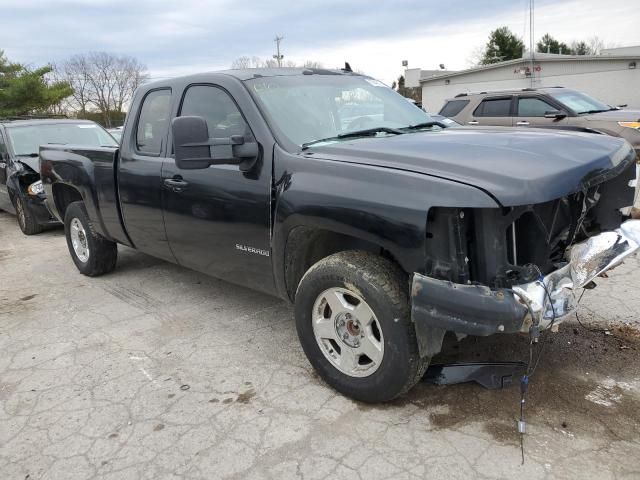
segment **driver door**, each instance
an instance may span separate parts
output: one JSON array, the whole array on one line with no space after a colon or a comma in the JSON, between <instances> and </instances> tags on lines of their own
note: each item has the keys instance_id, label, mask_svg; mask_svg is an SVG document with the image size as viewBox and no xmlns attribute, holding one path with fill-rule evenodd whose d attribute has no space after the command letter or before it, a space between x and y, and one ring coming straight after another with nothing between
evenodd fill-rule
<instances>
[{"instance_id":1,"label":"driver door","mask_svg":"<svg viewBox=\"0 0 640 480\"><path fill-rule=\"evenodd\" d=\"M271 164L263 164L261 157L250 171L242 172L237 165L211 165L203 169L179 169L173 158L166 158L162 168L164 217L166 231L170 246L178 262L182 265L228 281L271 293L273 289L270 242ZM231 95L218 85L200 84L188 86L184 94L178 116L198 116L206 119L209 138L223 138L241 134L247 143L256 141L248 123Z\"/></svg>"},{"instance_id":2,"label":"driver door","mask_svg":"<svg viewBox=\"0 0 640 480\"><path fill-rule=\"evenodd\" d=\"M567 123L566 117L561 119L553 118L545 118L545 112L556 111L562 110L557 106L553 105L542 98L537 96L519 96L517 99L516 112L513 119L513 126L519 127L532 126L539 127L563 125Z\"/></svg>"}]
</instances>

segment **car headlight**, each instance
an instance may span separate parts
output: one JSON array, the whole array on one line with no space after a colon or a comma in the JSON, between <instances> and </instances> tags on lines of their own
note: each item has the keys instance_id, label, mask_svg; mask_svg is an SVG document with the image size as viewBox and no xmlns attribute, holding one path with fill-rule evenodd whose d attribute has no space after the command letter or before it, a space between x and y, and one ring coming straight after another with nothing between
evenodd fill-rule
<instances>
[{"instance_id":1,"label":"car headlight","mask_svg":"<svg viewBox=\"0 0 640 480\"><path fill-rule=\"evenodd\" d=\"M639 130L640 130L640 121L635 121L637 122L618 122L618 125L623 127L632 128Z\"/></svg>"},{"instance_id":2,"label":"car headlight","mask_svg":"<svg viewBox=\"0 0 640 480\"><path fill-rule=\"evenodd\" d=\"M35 182L28 186L27 191L29 195L36 195L44 193L44 188L41 180L39 180Z\"/></svg>"}]
</instances>

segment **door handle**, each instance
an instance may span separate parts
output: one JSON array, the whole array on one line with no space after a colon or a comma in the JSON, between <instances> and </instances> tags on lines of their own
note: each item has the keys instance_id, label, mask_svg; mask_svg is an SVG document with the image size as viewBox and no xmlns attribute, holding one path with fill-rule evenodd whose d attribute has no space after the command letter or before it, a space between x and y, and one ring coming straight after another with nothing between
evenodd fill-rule
<instances>
[{"instance_id":1,"label":"door handle","mask_svg":"<svg viewBox=\"0 0 640 480\"><path fill-rule=\"evenodd\" d=\"M516 126L527 126L531 124L527 121L518 121L517 123L516 121Z\"/></svg>"},{"instance_id":2,"label":"door handle","mask_svg":"<svg viewBox=\"0 0 640 480\"><path fill-rule=\"evenodd\" d=\"M475 121L470 121L466 123L469 125L478 125L479 123L480 122L473 120Z\"/></svg>"},{"instance_id":3,"label":"door handle","mask_svg":"<svg viewBox=\"0 0 640 480\"><path fill-rule=\"evenodd\" d=\"M189 184L185 181L180 178L171 178L166 180L165 178L164 183L168 188L177 193L181 192L187 188Z\"/></svg>"}]
</instances>

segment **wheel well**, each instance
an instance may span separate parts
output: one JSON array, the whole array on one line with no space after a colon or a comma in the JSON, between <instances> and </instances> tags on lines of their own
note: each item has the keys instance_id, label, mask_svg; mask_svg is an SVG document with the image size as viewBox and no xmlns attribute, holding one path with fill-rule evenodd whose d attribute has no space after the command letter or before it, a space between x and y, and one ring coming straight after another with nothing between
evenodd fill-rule
<instances>
[{"instance_id":1,"label":"wheel well","mask_svg":"<svg viewBox=\"0 0 640 480\"><path fill-rule=\"evenodd\" d=\"M397 261L390 252L371 242L347 235L326 230L300 226L293 229L288 237L285 249L285 280L288 297L294 302L296 291L300 281L309 268L320 260L338 252L350 250L358 250L371 252L389 259L399 265Z\"/></svg>"},{"instance_id":2,"label":"wheel well","mask_svg":"<svg viewBox=\"0 0 640 480\"><path fill-rule=\"evenodd\" d=\"M75 188L65 184L57 183L53 185L53 199L57 210L62 220L63 220L67 209L70 204L76 201L82 201L83 199L79 191Z\"/></svg>"}]
</instances>

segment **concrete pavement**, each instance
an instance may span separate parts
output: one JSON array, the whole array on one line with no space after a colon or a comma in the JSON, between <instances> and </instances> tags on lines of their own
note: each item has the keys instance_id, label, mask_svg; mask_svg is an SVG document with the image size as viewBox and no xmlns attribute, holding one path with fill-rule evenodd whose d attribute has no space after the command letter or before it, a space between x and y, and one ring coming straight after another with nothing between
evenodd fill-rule
<instances>
[{"instance_id":1,"label":"concrete pavement","mask_svg":"<svg viewBox=\"0 0 640 480\"><path fill-rule=\"evenodd\" d=\"M422 384L393 404L377 406L359 404L337 394L315 375L298 345L291 308L282 301L202 275L121 247L116 272L94 280L80 275L70 259L61 229L26 238L19 230L13 217L0 211L0 479L289 479L551 479L640 479L640 406L639 259L633 258L586 294L579 311L584 327L572 321L547 338L544 354L532 382L526 414L530 429L525 439L526 465L520 465L519 438L515 430L519 393L517 388L489 392L476 385L440 387ZM527 357L526 338L509 337L450 342L442 358L513 360Z\"/></svg>"}]
</instances>

